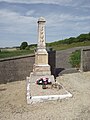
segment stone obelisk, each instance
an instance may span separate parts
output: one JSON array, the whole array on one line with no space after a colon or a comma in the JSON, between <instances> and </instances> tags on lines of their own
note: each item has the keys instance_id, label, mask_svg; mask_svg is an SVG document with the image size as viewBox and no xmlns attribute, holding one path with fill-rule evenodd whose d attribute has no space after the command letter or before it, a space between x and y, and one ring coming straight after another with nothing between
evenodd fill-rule
<instances>
[{"instance_id":1,"label":"stone obelisk","mask_svg":"<svg viewBox=\"0 0 90 120\"><path fill-rule=\"evenodd\" d=\"M38 22L38 41L37 48L35 54L35 63L33 67L33 74L36 75L51 75L50 66L48 63L48 54L46 50L46 45L45 40L46 42L45 35L45 24L46 20L42 17L39 18L37 24Z\"/></svg>"}]
</instances>

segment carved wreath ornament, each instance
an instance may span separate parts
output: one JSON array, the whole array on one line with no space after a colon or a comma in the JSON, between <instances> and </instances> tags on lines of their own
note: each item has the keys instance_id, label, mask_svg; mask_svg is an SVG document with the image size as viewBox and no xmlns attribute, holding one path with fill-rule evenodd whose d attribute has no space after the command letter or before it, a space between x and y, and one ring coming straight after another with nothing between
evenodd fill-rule
<instances>
[{"instance_id":1,"label":"carved wreath ornament","mask_svg":"<svg viewBox=\"0 0 90 120\"><path fill-rule=\"evenodd\" d=\"M44 29L45 28L41 27L40 34L40 42L43 43L44 41Z\"/></svg>"}]
</instances>

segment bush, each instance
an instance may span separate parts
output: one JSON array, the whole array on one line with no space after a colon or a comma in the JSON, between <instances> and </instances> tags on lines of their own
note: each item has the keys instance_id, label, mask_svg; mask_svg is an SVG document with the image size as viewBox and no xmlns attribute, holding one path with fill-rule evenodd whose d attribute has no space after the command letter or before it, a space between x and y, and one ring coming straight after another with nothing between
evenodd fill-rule
<instances>
[{"instance_id":1,"label":"bush","mask_svg":"<svg viewBox=\"0 0 90 120\"><path fill-rule=\"evenodd\" d=\"M22 42L20 48L20 50L24 50L28 45L28 43L26 42Z\"/></svg>"},{"instance_id":2,"label":"bush","mask_svg":"<svg viewBox=\"0 0 90 120\"><path fill-rule=\"evenodd\" d=\"M30 50L30 47L28 46L24 49L26 50Z\"/></svg>"},{"instance_id":3,"label":"bush","mask_svg":"<svg viewBox=\"0 0 90 120\"><path fill-rule=\"evenodd\" d=\"M69 61L73 68L74 67L79 68L80 67L81 55L81 51L80 50L76 50L74 53L73 51L70 57Z\"/></svg>"}]
</instances>

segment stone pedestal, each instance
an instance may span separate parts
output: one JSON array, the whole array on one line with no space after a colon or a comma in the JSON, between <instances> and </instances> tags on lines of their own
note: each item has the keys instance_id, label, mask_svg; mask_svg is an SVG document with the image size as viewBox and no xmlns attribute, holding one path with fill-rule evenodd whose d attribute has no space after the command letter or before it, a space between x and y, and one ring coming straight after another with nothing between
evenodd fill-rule
<instances>
[{"instance_id":1,"label":"stone pedestal","mask_svg":"<svg viewBox=\"0 0 90 120\"><path fill-rule=\"evenodd\" d=\"M33 74L36 75L50 75L51 74L50 70L50 66L48 65L38 65L34 64L33 70Z\"/></svg>"},{"instance_id":2,"label":"stone pedestal","mask_svg":"<svg viewBox=\"0 0 90 120\"><path fill-rule=\"evenodd\" d=\"M50 66L48 63L48 54L46 50L44 49L38 49L35 54L35 63L33 67L33 74L38 75L51 75Z\"/></svg>"}]
</instances>

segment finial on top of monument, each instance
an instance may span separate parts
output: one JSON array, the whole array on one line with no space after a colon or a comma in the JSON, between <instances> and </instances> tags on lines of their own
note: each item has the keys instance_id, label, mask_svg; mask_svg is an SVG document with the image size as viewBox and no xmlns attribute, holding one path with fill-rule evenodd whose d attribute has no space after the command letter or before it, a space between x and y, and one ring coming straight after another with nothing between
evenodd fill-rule
<instances>
[{"instance_id":1,"label":"finial on top of monument","mask_svg":"<svg viewBox=\"0 0 90 120\"><path fill-rule=\"evenodd\" d=\"M45 18L44 17L40 17L38 20L38 22L46 22Z\"/></svg>"}]
</instances>

